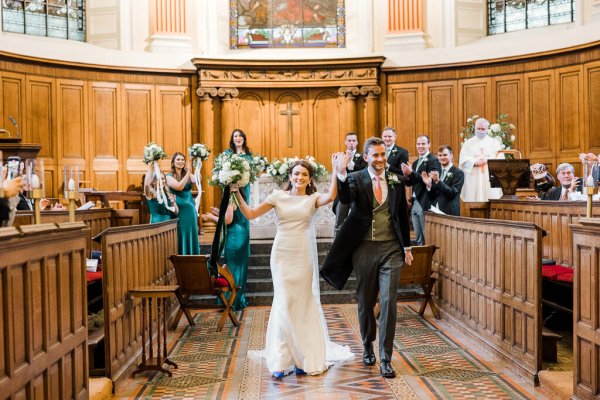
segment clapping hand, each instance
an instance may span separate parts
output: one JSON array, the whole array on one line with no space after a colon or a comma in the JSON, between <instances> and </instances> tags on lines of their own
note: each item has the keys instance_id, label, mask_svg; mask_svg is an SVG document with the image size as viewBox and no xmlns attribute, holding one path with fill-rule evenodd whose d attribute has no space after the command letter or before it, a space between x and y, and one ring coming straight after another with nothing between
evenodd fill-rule
<instances>
[{"instance_id":1,"label":"clapping hand","mask_svg":"<svg viewBox=\"0 0 600 400\"><path fill-rule=\"evenodd\" d=\"M578 177L574 177L569 188L568 187L568 191L572 193L576 191L578 186L580 186L582 181L582 178Z\"/></svg>"},{"instance_id":2,"label":"clapping hand","mask_svg":"<svg viewBox=\"0 0 600 400\"><path fill-rule=\"evenodd\" d=\"M422 179L428 189L431 188L432 180L432 179L428 174L426 171L422 171L421 176Z\"/></svg>"},{"instance_id":3,"label":"clapping hand","mask_svg":"<svg viewBox=\"0 0 600 400\"><path fill-rule=\"evenodd\" d=\"M433 180L433 182L437 184L439 182L440 178L439 172L435 170L429 173L429 177Z\"/></svg>"},{"instance_id":4,"label":"clapping hand","mask_svg":"<svg viewBox=\"0 0 600 400\"><path fill-rule=\"evenodd\" d=\"M402 171L405 176L409 176L413 171L411 166L410 165L406 163L402 163L401 166Z\"/></svg>"}]
</instances>

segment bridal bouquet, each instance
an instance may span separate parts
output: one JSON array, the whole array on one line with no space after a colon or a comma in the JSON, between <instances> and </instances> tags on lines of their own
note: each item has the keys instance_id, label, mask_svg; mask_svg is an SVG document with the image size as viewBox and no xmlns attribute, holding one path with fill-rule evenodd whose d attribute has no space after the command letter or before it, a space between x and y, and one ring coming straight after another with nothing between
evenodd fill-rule
<instances>
[{"instance_id":1,"label":"bridal bouquet","mask_svg":"<svg viewBox=\"0 0 600 400\"><path fill-rule=\"evenodd\" d=\"M188 149L189 156L192 158L197 158L201 160L201 161L205 161L209 156L211 151L206 145L198 143L191 145Z\"/></svg>"},{"instance_id":2,"label":"bridal bouquet","mask_svg":"<svg viewBox=\"0 0 600 400\"><path fill-rule=\"evenodd\" d=\"M153 142L149 142L144 148L144 157L143 161L145 164L149 164L159 160L165 159L168 157L162 147Z\"/></svg>"},{"instance_id":3,"label":"bridal bouquet","mask_svg":"<svg viewBox=\"0 0 600 400\"><path fill-rule=\"evenodd\" d=\"M222 153L217 157L215 158L212 178L209 180L209 184L213 186L219 186L224 188L232 184L236 184L242 188L257 179L253 169L252 163L240 155L229 153Z\"/></svg>"},{"instance_id":4,"label":"bridal bouquet","mask_svg":"<svg viewBox=\"0 0 600 400\"><path fill-rule=\"evenodd\" d=\"M188 151L189 155L192 159L192 165L194 169L194 175L196 184L198 189L198 193L195 199L195 206L197 214L199 215L200 204L201 200L202 191L201 182L201 171L202 161L206 160L209 156L211 151L205 144L196 143L188 147Z\"/></svg>"}]
</instances>

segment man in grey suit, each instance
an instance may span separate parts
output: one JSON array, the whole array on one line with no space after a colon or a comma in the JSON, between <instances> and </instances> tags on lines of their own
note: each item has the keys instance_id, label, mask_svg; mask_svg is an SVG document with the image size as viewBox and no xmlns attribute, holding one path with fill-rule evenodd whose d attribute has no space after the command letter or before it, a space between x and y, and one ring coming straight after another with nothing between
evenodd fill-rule
<instances>
[{"instance_id":1,"label":"man in grey suit","mask_svg":"<svg viewBox=\"0 0 600 400\"><path fill-rule=\"evenodd\" d=\"M374 312L378 291L380 305L379 336L380 374L386 378L395 378L395 373L391 366L395 328L397 291L401 268L404 263L411 265L413 259L410 247L410 238L407 202L401 177L386 170L386 149L382 139L373 137L367 140L364 145L364 157L368 164L368 168L348 174L342 167L343 172L338 174L338 195L342 203L351 204L350 212L335 238L321 269L321 276L330 284L339 290L343 288L353 269L357 280L358 313L362 340L364 348L363 363L368 366L374 365L376 361L373 346L376 335L377 325ZM345 164L349 161L346 157Z\"/></svg>"}]
</instances>

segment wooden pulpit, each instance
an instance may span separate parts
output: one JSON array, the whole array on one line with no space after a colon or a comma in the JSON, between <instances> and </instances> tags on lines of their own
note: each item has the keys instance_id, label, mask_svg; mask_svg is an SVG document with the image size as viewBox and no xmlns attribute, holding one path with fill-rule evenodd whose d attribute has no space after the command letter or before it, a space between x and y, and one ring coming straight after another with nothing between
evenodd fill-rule
<instances>
[{"instance_id":1,"label":"wooden pulpit","mask_svg":"<svg viewBox=\"0 0 600 400\"><path fill-rule=\"evenodd\" d=\"M517 188L528 188L530 183L530 167L528 159L490 159L488 162L490 184L492 188L502 188L503 192L501 199L512 200L518 200L516 193Z\"/></svg>"}]
</instances>

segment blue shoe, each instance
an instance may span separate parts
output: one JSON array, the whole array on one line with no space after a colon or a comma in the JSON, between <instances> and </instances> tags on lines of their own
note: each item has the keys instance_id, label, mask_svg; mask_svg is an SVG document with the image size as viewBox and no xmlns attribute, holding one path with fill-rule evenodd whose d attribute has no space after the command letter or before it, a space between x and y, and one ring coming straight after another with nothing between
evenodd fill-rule
<instances>
[{"instance_id":1,"label":"blue shoe","mask_svg":"<svg viewBox=\"0 0 600 400\"><path fill-rule=\"evenodd\" d=\"M273 378L277 379L281 379L283 378L285 374L284 371L276 371L272 373Z\"/></svg>"},{"instance_id":2,"label":"blue shoe","mask_svg":"<svg viewBox=\"0 0 600 400\"><path fill-rule=\"evenodd\" d=\"M295 374L298 375L306 375L306 372L304 370L297 367L295 367Z\"/></svg>"}]
</instances>

